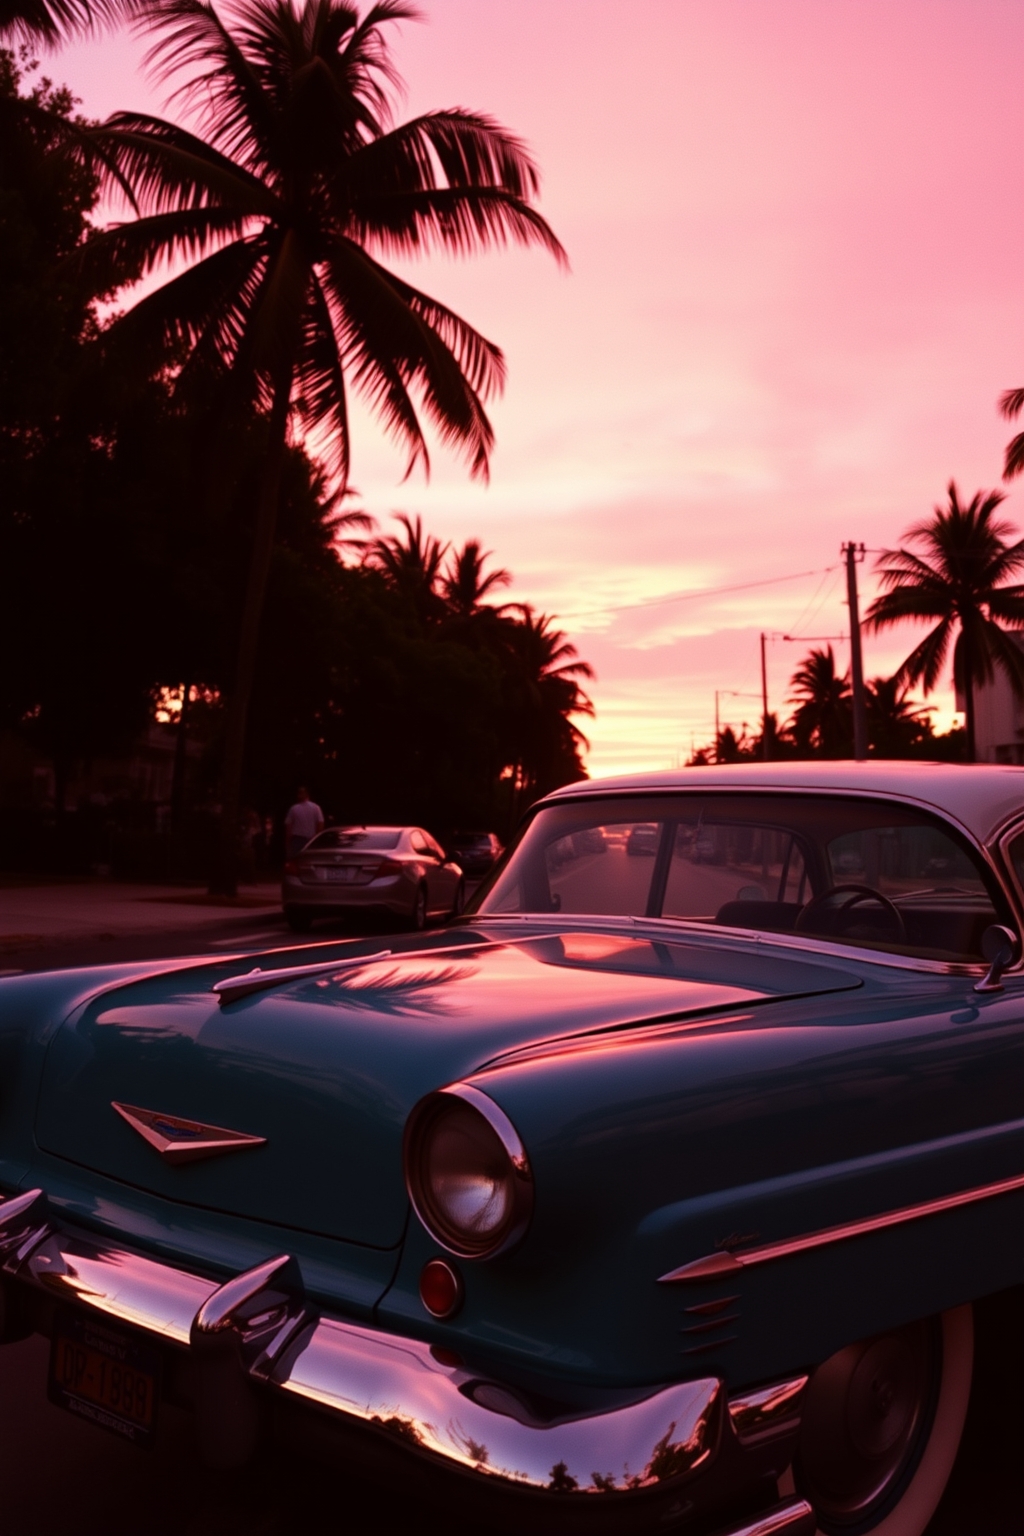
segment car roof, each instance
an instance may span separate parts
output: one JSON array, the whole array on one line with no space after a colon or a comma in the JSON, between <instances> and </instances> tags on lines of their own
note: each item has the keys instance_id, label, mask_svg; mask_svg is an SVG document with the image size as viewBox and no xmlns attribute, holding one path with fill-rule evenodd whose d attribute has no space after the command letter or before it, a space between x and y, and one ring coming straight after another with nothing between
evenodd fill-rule
<instances>
[{"instance_id":1,"label":"car roof","mask_svg":"<svg viewBox=\"0 0 1024 1536\"><path fill-rule=\"evenodd\" d=\"M544 801L555 801L603 792L684 790L694 792L718 789L843 791L897 796L952 815L980 841L987 843L1013 815L1024 813L1024 767L986 764L969 765L915 761L802 761L703 766L575 782L551 793Z\"/></svg>"}]
</instances>

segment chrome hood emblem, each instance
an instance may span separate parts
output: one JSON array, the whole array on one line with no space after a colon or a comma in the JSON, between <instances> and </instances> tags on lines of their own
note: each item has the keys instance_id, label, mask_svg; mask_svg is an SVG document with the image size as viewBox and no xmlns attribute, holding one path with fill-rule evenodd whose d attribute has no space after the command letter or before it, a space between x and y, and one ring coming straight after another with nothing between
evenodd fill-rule
<instances>
[{"instance_id":1,"label":"chrome hood emblem","mask_svg":"<svg viewBox=\"0 0 1024 1536\"><path fill-rule=\"evenodd\" d=\"M196 1161L234 1151L265 1144L266 1138L235 1131L117 1102L111 1100L111 1107L169 1163L174 1164Z\"/></svg>"}]
</instances>

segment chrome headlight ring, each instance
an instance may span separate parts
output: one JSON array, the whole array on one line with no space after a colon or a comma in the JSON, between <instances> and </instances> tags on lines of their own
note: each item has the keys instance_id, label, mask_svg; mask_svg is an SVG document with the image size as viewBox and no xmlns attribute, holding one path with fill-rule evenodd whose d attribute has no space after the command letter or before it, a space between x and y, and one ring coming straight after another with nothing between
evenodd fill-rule
<instances>
[{"instance_id":1,"label":"chrome headlight ring","mask_svg":"<svg viewBox=\"0 0 1024 1536\"><path fill-rule=\"evenodd\" d=\"M512 1122L490 1097L472 1085L458 1083L429 1094L415 1106L407 1121L403 1149L405 1179L411 1202L422 1224L443 1249L463 1259L485 1259L510 1251L525 1235L533 1210L533 1178L525 1148Z\"/></svg>"}]
</instances>

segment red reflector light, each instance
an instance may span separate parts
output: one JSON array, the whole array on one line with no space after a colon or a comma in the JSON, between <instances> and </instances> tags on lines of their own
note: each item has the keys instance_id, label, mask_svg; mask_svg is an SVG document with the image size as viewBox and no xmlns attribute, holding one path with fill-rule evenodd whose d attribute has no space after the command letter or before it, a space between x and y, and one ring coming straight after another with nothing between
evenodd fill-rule
<instances>
[{"instance_id":1,"label":"red reflector light","mask_svg":"<svg viewBox=\"0 0 1024 1536\"><path fill-rule=\"evenodd\" d=\"M461 1278L457 1270L445 1260L436 1258L429 1261L422 1270L419 1285L421 1301L431 1315L438 1318L448 1318L455 1314L461 1305L463 1297L463 1290Z\"/></svg>"},{"instance_id":2,"label":"red reflector light","mask_svg":"<svg viewBox=\"0 0 1024 1536\"><path fill-rule=\"evenodd\" d=\"M377 871L377 876L388 874L401 873L403 869L403 865L399 862L394 860L386 859L379 864Z\"/></svg>"}]
</instances>

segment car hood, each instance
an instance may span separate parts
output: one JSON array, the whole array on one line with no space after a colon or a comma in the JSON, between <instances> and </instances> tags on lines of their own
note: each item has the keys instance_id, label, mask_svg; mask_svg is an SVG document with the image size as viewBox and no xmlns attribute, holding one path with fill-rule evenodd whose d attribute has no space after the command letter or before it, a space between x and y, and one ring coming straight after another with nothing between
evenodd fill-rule
<instances>
[{"instance_id":1,"label":"car hood","mask_svg":"<svg viewBox=\"0 0 1024 1536\"><path fill-rule=\"evenodd\" d=\"M37 1114L37 1140L43 1150L158 1195L193 1205L382 1248L399 1244L408 1212L401 1165L402 1131L410 1108L425 1093L526 1045L664 1019L710 1016L794 996L842 990L859 985L858 978L837 966L700 944L579 930L504 939L468 930L378 958L356 958L339 946L337 971L296 978L224 1004L209 990L215 982L248 969L251 962L188 968L109 989L77 1010L57 1031L48 1050ZM175 1139L174 1117L253 1139L226 1152L170 1162L130 1120L138 1110L162 1117L155 1134ZM212 1140L184 1126L179 1136Z\"/></svg>"}]
</instances>

